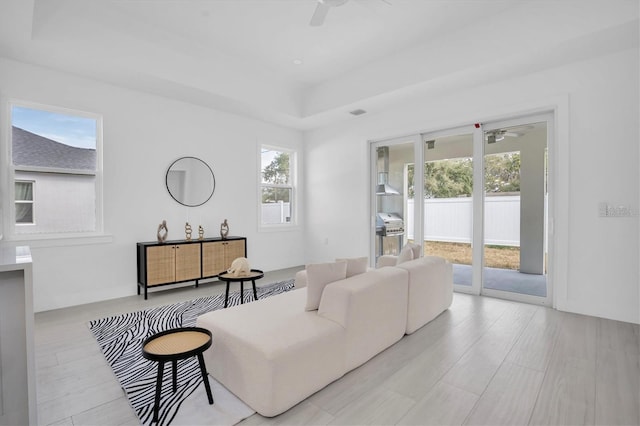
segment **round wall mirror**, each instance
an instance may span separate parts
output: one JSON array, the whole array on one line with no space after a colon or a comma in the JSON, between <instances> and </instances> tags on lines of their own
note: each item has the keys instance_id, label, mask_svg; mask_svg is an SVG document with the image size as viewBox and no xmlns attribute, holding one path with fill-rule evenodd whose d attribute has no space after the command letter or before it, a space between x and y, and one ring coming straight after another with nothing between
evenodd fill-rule
<instances>
[{"instance_id":1,"label":"round wall mirror","mask_svg":"<svg viewBox=\"0 0 640 426\"><path fill-rule=\"evenodd\" d=\"M166 172L166 183L167 189L172 198L182 205L193 207L199 206L207 202L213 195L215 188L215 178L212 170L206 162L194 157L182 157L173 162Z\"/></svg>"}]
</instances>

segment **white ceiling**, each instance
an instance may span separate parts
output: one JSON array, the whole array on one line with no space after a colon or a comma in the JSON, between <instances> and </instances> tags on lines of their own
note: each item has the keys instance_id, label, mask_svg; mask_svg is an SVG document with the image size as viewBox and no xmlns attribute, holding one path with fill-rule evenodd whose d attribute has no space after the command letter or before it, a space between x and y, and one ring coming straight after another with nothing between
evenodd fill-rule
<instances>
[{"instance_id":1,"label":"white ceiling","mask_svg":"<svg viewBox=\"0 0 640 426\"><path fill-rule=\"evenodd\" d=\"M352 0L331 10L321 28L308 25L316 6L316 0L4 0L0 1L0 56L68 71L117 84L297 128L308 129L339 120L354 119L347 111L357 108L373 111L442 86L485 82L638 45L638 0ZM293 59L304 61L295 66Z\"/></svg>"}]
</instances>

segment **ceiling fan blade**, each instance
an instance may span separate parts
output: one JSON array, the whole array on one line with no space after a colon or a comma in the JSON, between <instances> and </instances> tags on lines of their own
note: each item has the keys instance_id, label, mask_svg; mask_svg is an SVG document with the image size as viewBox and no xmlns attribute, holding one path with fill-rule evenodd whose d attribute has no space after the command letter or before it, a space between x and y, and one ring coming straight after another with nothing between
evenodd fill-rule
<instances>
[{"instance_id":1,"label":"ceiling fan blade","mask_svg":"<svg viewBox=\"0 0 640 426\"><path fill-rule=\"evenodd\" d=\"M330 8L330 6L326 4L318 2L314 13L311 19L310 24L312 26L320 26L323 24L327 14Z\"/></svg>"}]
</instances>

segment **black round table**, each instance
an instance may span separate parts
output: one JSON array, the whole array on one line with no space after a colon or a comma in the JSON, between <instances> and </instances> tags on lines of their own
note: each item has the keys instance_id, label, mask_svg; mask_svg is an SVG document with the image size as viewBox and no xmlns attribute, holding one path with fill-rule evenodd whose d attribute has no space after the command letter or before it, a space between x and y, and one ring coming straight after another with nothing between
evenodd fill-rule
<instances>
[{"instance_id":1,"label":"black round table","mask_svg":"<svg viewBox=\"0 0 640 426\"><path fill-rule=\"evenodd\" d=\"M226 282L225 303L224 307L225 309L228 305L229 288L231 282L240 282L240 297L241 305L243 302L243 287L245 281L252 281L254 300L258 300L255 281L256 280L264 277L263 271L256 269L251 269L250 273L241 274L237 276L227 273L227 271L224 271L218 274L218 279Z\"/></svg>"},{"instance_id":2,"label":"black round table","mask_svg":"<svg viewBox=\"0 0 640 426\"><path fill-rule=\"evenodd\" d=\"M163 376L165 362L171 361L173 369L173 391L175 394L177 387L177 361L183 359L193 356L197 356L208 399L210 405L214 403L207 375L202 353L212 345L212 335L210 331L206 329L197 327L183 327L164 331L149 337L143 341L142 348L142 354L144 358L158 362L158 366L153 421L157 423Z\"/></svg>"}]
</instances>

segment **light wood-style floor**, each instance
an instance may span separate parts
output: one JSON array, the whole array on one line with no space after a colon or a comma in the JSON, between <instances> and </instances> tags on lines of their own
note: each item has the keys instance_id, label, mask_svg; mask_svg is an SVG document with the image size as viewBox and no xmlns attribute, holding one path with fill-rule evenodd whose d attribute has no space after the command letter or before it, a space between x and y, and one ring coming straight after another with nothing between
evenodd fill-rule
<instances>
[{"instance_id":1,"label":"light wood-style floor","mask_svg":"<svg viewBox=\"0 0 640 426\"><path fill-rule=\"evenodd\" d=\"M315 424L359 425L363 424L440 425L481 424L640 425L640 333L638 325L560 312L547 308L485 297L455 294L452 307L427 325L278 417L270 419L255 415L243 421L241 425L284 424L292 425ZM39 424L74 425L116 425L139 424L87 326L89 320L222 292L225 288L219 283L209 283L197 289L185 288L152 293L147 301L137 296L36 314L36 334ZM293 277L296 268L267 274L260 285Z\"/></svg>"}]
</instances>

